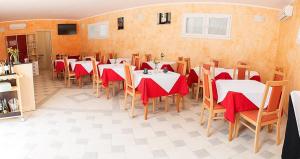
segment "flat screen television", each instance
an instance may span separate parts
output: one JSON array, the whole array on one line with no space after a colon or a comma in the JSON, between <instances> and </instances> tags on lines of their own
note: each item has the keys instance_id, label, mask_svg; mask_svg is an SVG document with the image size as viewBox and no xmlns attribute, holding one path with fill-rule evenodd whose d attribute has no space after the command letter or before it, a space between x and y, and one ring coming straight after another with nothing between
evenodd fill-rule
<instances>
[{"instance_id":1,"label":"flat screen television","mask_svg":"<svg viewBox=\"0 0 300 159\"><path fill-rule=\"evenodd\" d=\"M77 33L77 25L75 24L58 24L58 35L73 35Z\"/></svg>"}]
</instances>

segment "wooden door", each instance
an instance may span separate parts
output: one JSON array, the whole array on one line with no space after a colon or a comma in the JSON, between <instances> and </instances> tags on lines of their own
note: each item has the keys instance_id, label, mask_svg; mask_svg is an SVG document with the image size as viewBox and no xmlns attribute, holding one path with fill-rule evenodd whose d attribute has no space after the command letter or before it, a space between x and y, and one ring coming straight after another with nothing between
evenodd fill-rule
<instances>
[{"instance_id":1,"label":"wooden door","mask_svg":"<svg viewBox=\"0 0 300 159\"><path fill-rule=\"evenodd\" d=\"M49 31L39 31L36 33L37 45L37 53L39 57L39 67L41 70L45 70L50 69L51 61L52 48L51 43L51 32Z\"/></svg>"}]
</instances>

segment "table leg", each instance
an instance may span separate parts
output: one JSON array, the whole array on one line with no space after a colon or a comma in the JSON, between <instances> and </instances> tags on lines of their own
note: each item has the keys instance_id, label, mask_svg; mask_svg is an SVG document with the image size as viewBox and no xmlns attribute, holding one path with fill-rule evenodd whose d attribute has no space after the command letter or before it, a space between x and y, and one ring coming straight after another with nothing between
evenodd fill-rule
<instances>
[{"instance_id":1,"label":"table leg","mask_svg":"<svg viewBox=\"0 0 300 159\"><path fill-rule=\"evenodd\" d=\"M109 85L105 88L106 90L106 94L108 100L109 98L110 90L109 89Z\"/></svg>"},{"instance_id":2,"label":"table leg","mask_svg":"<svg viewBox=\"0 0 300 159\"><path fill-rule=\"evenodd\" d=\"M147 120L148 112L148 104L144 105L144 120Z\"/></svg>"},{"instance_id":3,"label":"table leg","mask_svg":"<svg viewBox=\"0 0 300 159\"><path fill-rule=\"evenodd\" d=\"M177 112L180 112L180 105L181 97L178 93L176 96L176 104Z\"/></svg>"},{"instance_id":4,"label":"table leg","mask_svg":"<svg viewBox=\"0 0 300 159\"><path fill-rule=\"evenodd\" d=\"M233 137L234 125L233 123L229 122L229 132L228 136L229 134L228 139L230 141L232 141Z\"/></svg>"}]
</instances>

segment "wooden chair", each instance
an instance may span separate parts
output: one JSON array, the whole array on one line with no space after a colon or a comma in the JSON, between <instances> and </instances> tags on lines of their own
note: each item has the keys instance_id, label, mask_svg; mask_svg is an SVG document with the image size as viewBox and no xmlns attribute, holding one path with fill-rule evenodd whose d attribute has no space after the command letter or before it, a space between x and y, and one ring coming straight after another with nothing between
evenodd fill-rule
<instances>
[{"instance_id":1,"label":"wooden chair","mask_svg":"<svg viewBox=\"0 0 300 159\"><path fill-rule=\"evenodd\" d=\"M180 73L178 74L185 76L186 74L186 62L184 61L177 61L176 64L177 62L177 66L176 73Z\"/></svg>"},{"instance_id":2,"label":"wooden chair","mask_svg":"<svg viewBox=\"0 0 300 159\"><path fill-rule=\"evenodd\" d=\"M286 93L286 89L288 82L289 81L267 81L265 89L263 99L260 106L258 110L247 111L241 112L237 115L236 122L236 126L235 135L238 136L239 128L240 123L248 128L255 133L254 150L255 154L259 149L259 138L260 132L262 127L267 126L273 126L275 123L277 128L276 139L276 143L280 145L280 129L282 116L282 112L284 99ZM268 93L271 88L272 88L268 106L267 108L264 108L267 99ZM249 125L255 126L255 129L254 129Z\"/></svg>"},{"instance_id":3,"label":"wooden chair","mask_svg":"<svg viewBox=\"0 0 300 159\"><path fill-rule=\"evenodd\" d=\"M99 88L101 88L100 85L102 85L102 81L100 77L99 76L99 71L96 63L96 59L94 58L92 58L93 72L93 79L92 77L93 81L93 89L97 88L96 89L96 94L98 98L99 96Z\"/></svg>"},{"instance_id":4,"label":"wooden chair","mask_svg":"<svg viewBox=\"0 0 300 159\"><path fill-rule=\"evenodd\" d=\"M51 62L52 74L52 80L54 80L55 74L58 79L59 72L57 72L55 65L55 60L52 56L51 58Z\"/></svg>"},{"instance_id":5,"label":"wooden chair","mask_svg":"<svg viewBox=\"0 0 300 159\"><path fill-rule=\"evenodd\" d=\"M108 56L109 59L114 59L114 58L116 55L116 53L109 53Z\"/></svg>"},{"instance_id":6,"label":"wooden chair","mask_svg":"<svg viewBox=\"0 0 300 159\"><path fill-rule=\"evenodd\" d=\"M134 58L137 56L139 56L139 53L135 53L137 54L132 54L131 61L131 65L134 65Z\"/></svg>"},{"instance_id":7,"label":"wooden chair","mask_svg":"<svg viewBox=\"0 0 300 159\"><path fill-rule=\"evenodd\" d=\"M64 57L65 70L64 77L66 87L70 87L71 86L70 83L71 80L76 80L75 74L74 72L70 70L69 66L69 62L67 57Z\"/></svg>"},{"instance_id":8,"label":"wooden chair","mask_svg":"<svg viewBox=\"0 0 300 159\"><path fill-rule=\"evenodd\" d=\"M101 52L97 52L95 53L96 61L100 61L101 57Z\"/></svg>"},{"instance_id":9,"label":"wooden chair","mask_svg":"<svg viewBox=\"0 0 300 159\"><path fill-rule=\"evenodd\" d=\"M283 70L283 68L276 67L274 71L272 80L275 81L281 81L285 79L285 74Z\"/></svg>"},{"instance_id":10,"label":"wooden chair","mask_svg":"<svg viewBox=\"0 0 300 159\"><path fill-rule=\"evenodd\" d=\"M189 74L190 73L191 65L191 59L189 58L184 58L184 60L186 64L186 74Z\"/></svg>"},{"instance_id":11,"label":"wooden chair","mask_svg":"<svg viewBox=\"0 0 300 159\"><path fill-rule=\"evenodd\" d=\"M125 97L124 104L125 110L128 109L127 106L127 97L128 95L132 96L132 99L130 111L131 112L130 115L133 119L134 115L135 105L135 99L138 94L140 94L140 92L139 92L135 89L134 82L133 71L132 73L131 65L127 63L124 64L125 78Z\"/></svg>"},{"instance_id":12,"label":"wooden chair","mask_svg":"<svg viewBox=\"0 0 300 159\"><path fill-rule=\"evenodd\" d=\"M102 64L106 64L107 62L106 56L103 54L100 56L100 58L99 62Z\"/></svg>"},{"instance_id":13,"label":"wooden chair","mask_svg":"<svg viewBox=\"0 0 300 159\"><path fill-rule=\"evenodd\" d=\"M248 65L239 63L240 64L236 64L238 65L234 68L233 79L241 80L245 80L246 78L246 73L248 73L248 77L250 77L249 65L248 67Z\"/></svg>"},{"instance_id":14,"label":"wooden chair","mask_svg":"<svg viewBox=\"0 0 300 159\"><path fill-rule=\"evenodd\" d=\"M152 55L150 54L145 54L145 61L148 62L152 60Z\"/></svg>"},{"instance_id":15,"label":"wooden chair","mask_svg":"<svg viewBox=\"0 0 300 159\"><path fill-rule=\"evenodd\" d=\"M214 59L212 59L211 62L215 68L218 68L219 66L219 61Z\"/></svg>"},{"instance_id":16,"label":"wooden chair","mask_svg":"<svg viewBox=\"0 0 300 159\"><path fill-rule=\"evenodd\" d=\"M179 58L178 56L178 61L183 61L184 59L181 55Z\"/></svg>"},{"instance_id":17,"label":"wooden chair","mask_svg":"<svg viewBox=\"0 0 300 159\"><path fill-rule=\"evenodd\" d=\"M133 60L133 64L136 68L136 70L140 70L141 62L140 57L138 56L134 56Z\"/></svg>"},{"instance_id":18,"label":"wooden chair","mask_svg":"<svg viewBox=\"0 0 300 159\"><path fill-rule=\"evenodd\" d=\"M200 124L203 125L204 121L204 111L207 110L208 112L208 117L207 132L207 136L210 136L210 131L211 124L213 120L222 119L224 119L223 115L226 109L225 110L224 106L217 104L217 102L213 99L212 80L210 76L210 71L206 69L203 68L202 70L203 84L203 103L201 108L200 117ZM220 114L221 114L221 116L217 116Z\"/></svg>"},{"instance_id":19,"label":"wooden chair","mask_svg":"<svg viewBox=\"0 0 300 159\"><path fill-rule=\"evenodd\" d=\"M197 83L194 83L192 86L192 95L193 93L194 95L196 90L196 94L195 98L197 100L201 99L199 98L200 90L202 90L203 86L203 79L202 74L201 72L202 68L207 70L210 71L211 66L212 68L211 64L203 64L202 67L200 65L199 68L198 73L199 75Z\"/></svg>"}]
</instances>

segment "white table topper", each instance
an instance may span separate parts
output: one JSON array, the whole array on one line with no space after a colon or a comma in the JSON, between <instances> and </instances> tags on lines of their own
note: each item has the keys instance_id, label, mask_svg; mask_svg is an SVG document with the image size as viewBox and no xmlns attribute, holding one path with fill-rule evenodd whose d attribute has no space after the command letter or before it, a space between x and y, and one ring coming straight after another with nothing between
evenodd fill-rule
<instances>
[{"instance_id":1,"label":"white table topper","mask_svg":"<svg viewBox=\"0 0 300 159\"><path fill-rule=\"evenodd\" d=\"M115 72L120 76L125 79L125 75L124 64L100 64L102 65L98 65L98 69L100 73L100 77L101 77L104 69L111 69ZM135 66L131 66L132 68L133 71L135 68Z\"/></svg>"},{"instance_id":2,"label":"white table topper","mask_svg":"<svg viewBox=\"0 0 300 159\"><path fill-rule=\"evenodd\" d=\"M227 94L229 91L242 93L245 97L246 97L254 104L259 108L263 99L265 87L266 87L265 84L252 80L217 80L216 83L216 87L218 95L218 103L222 102L225 98ZM272 89L270 87L269 92L264 107L265 109L268 105L271 92Z\"/></svg>"},{"instance_id":3,"label":"white table topper","mask_svg":"<svg viewBox=\"0 0 300 159\"><path fill-rule=\"evenodd\" d=\"M179 78L180 76L180 74L169 71L166 73L165 73L161 70L158 71L158 72L154 70L149 70L148 74L144 74L142 70L138 70L140 71L134 71L134 81L135 87L138 87L139 84L143 78L150 78L155 82L162 88L167 92L169 93Z\"/></svg>"},{"instance_id":4,"label":"white table topper","mask_svg":"<svg viewBox=\"0 0 300 159\"><path fill-rule=\"evenodd\" d=\"M92 61L81 61L71 62L70 60L70 64L73 71L74 71L75 67L77 64L82 65L85 70L89 73L91 73L93 69ZM97 61L96 63L98 63Z\"/></svg>"},{"instance_id":5,"label":"white table topper","mask_svg":"<svg viewBox=\"0 0 300 159\"><path fill-rule=\"evenodd\" d=\"M295 91L291 92L291 97L294 109L295 115L296 120L299 134L299 138L300 136L300 91Z\"/></svg>"},{"instance_id":6,"label":"white table topper","mask_svg":"<svg viewBox=\"0 0 300 159\"><path fill-rule=\"evenodd\" d=\"M109 59L109 60L111 64L116 64L114 63L119 64L120 64L125 61L126 62L130 63L131 59L130 61L130 58L119 58L115 59Z\"/></svg>"},{"instance_id":7,"label":"white table topper","mask_svg":"<svg viewBox=\"0 0 300 159\"><path fill-rule=\"evenodd\" d=\"M76 59L68 59L68 62L72 63L70 62L76 62L78 60ZM64 62L64 60L60 59L56 60L55 59L55 64L58 62Z\"/></svg>"}]
</instances>

